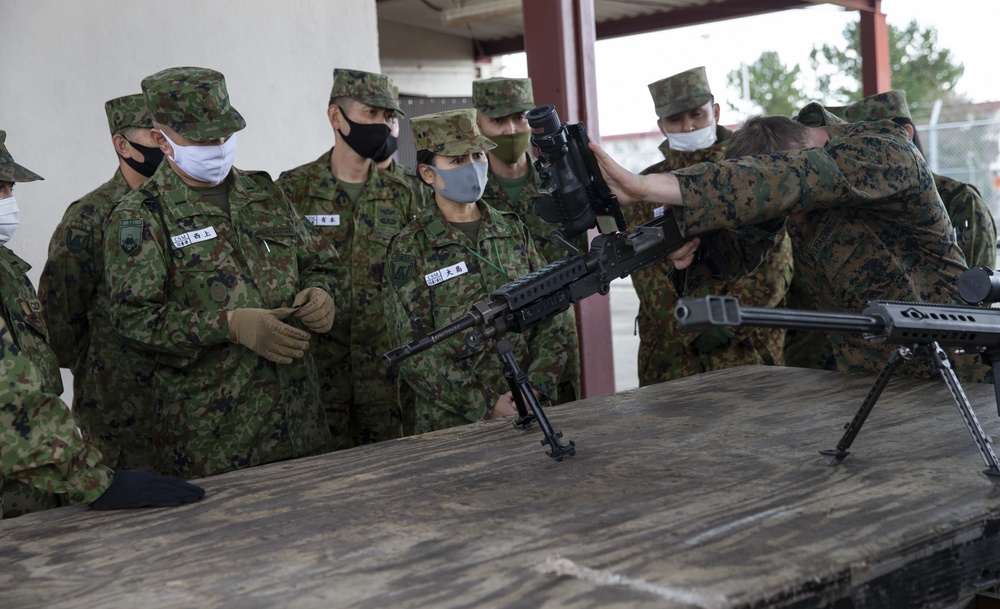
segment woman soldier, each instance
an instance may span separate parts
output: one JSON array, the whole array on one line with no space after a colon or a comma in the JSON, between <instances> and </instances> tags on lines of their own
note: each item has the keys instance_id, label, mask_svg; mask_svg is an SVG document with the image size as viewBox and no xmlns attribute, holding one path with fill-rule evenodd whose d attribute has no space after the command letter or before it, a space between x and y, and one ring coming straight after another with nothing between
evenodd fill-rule
<instances>
[{"instance_id":1,"label":"woman soldier","mask_svg":"<svg viewBox=\"0 0 1000 609\"><path fill-rule=\"evenodd\" d=\"M516 214L499 212L481 200L487 179L487 151L496 145L479 132L474 109L461 109L416 117L410 120L417 152L417 174L433 191L433 204L426 207L392 241L385 277L388 330L399 345L409 341L414 335L446 324L468 312L471 306L498 288L545 265ZM517 409L499 357L490 343L469 347L462 334L442 342L400 363L401 377L417 394L415 431L419 433L515 414ZM554 399L557 384L568 356L572 329L568 315L559 315L522 334L509 334L519 366L526 372L539 400Z\"/></svg>"}]
</instances>

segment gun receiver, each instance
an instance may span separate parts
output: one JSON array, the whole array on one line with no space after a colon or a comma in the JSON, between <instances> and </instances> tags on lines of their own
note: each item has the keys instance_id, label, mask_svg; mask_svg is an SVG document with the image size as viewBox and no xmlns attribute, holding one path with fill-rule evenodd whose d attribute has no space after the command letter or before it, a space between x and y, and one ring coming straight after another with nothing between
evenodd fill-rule
<instances>
[{"instance_id":1,"label":"gun receiver","mask_svg":"<svg viewBox=\"0 0 1000 609\"><path fill-rule=\"evenodd\" d=\"M1000 379L1000 309L897 301L872 301L862 314L858 314L741 306L736 298L715 296L697 298L681 298L674 311L679 327L684 330L698 331L717 326L754 326L791 329L859 332L872 343L899 345L877 376L874 385L835 449L819 451L830 458L831 465L842 462L854 440L896 368L916 352L926 353L935 364L949 390L987 468L984 473L996 482L1000 482L1000 463L992 447L992 442L981 426L941 345L979 353L985 363L992 365L995 379ZM1000 416L1000 385L995 385L995 392ZM965 273L979 272L983 269L974 269Z\"/></svg>"},{"instance_id":2,"label":"gun receiver","mask_svg":"<svg viewBox=\"0 0 1000 609\"><path fill-rule=\"evenodd\" d=\"M608 294L612 279L625 277L638 270L646 267L683 245L687 240L680 233L672 215L668 213L640 227L628 235L619 232L599 235L592 241L589 252L561 259L493 291L489 297L473 304L468 313L446 325L384 354L384 366L391 367L461 332L469 330L466 341L471 347L478 347L488 339L495 341L502 362L513 377L523 374L516 366L515 359L504 354L510 343L504 337L507 332L523 333L568 308L574 303L594 294ZM520 392L534 411L534 418L518 404L519 417L515 426L528 427L537 418L546 436L542 443L554 447L549 456L559 459L565 454L572 454L572 443L566 449L557 442L561 434L552 431L531 391L522 392L511 389L517 402Z\"/></svg>"}]
</instances>

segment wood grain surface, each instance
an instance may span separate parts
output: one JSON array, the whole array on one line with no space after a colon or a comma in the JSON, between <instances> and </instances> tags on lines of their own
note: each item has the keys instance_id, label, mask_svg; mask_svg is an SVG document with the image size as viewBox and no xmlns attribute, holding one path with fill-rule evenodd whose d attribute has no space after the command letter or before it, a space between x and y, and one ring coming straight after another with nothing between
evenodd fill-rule
<instances>
[{"instance_id":1,"label":"wood grain surface","mask_svg":"<svg viewBox=\"0 0 1000 609\"><path fill-rule=\"evenodd\" d=\"M577 455L558 463L545 456L538 429L518 431L506 421L492 421L326 455L264 466L204 479L205 500L182 508L103 512L71 507L0 522L0 607L26 607L159 609L176 607L529 608L945 607L993 583L1000 571L1000 490L981 473L985 466L942 382L892 381L841 466L829 466L818 450L833 448L870 387L873 378L781 367L741 367L547 409L552 425L577 444ZM988 434L997 434L998 421L992 386L965 387Z\"/></svg>"}]
</instances>

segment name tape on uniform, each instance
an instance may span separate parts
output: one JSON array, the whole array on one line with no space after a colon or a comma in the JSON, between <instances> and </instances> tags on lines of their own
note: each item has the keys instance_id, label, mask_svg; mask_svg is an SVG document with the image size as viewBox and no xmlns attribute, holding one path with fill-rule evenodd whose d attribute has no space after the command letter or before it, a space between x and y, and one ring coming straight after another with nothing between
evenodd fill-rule
<instances>
[{"instance_id":1,"label":"name tape on uniform","mask_svg":"<svg viewBox=\"0 0 1000 609\"><path fill-rule=\"evenodd\" d=\"M316 226L340 226L340 218L339 214L334 214L332 215L305 215L306 219Z\"/></svg>"},{"instance_id":2,"label":"name tape on uniform","mask_svg":"<svg viewBox=\"0 0 1000 609\"><path fill-rule=\"evenodd\" d=\"M192 231L179 235L171 236L172 242L175 248L182 248L198 242L214 239L217 237L214 227L210 226L203 229Z\"/></svg>"},{"instance_id":3,"label":"name tape on uniform","mask_svg":"<svg viewBox=\"0 0 1000 609\"><path fill-rule=\"evenodd\" d=\"M441 269L425 275L425 281L428 286L433 286L468 272L467 265L463 262Z\"/></svg>"}]
</instances>

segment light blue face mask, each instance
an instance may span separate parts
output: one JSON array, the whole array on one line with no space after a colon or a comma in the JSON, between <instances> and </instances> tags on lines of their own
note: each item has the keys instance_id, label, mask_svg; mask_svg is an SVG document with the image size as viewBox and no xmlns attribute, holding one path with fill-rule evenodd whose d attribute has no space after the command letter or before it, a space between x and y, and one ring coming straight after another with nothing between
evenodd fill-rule
<instances>
[{"instance_id":1,"label":"light blue face mask","mask_svg":"<svg viewBox=\"0 0 1000 609\"><path fill-rule=\"evenodd\" d=\"M436 185L432 185L435 191L450 200L461 203L474 204L482 197L487 182L488 162L470 162L453 169L439 169L428 165L433 171L441 177L444 183L444 187L439 189Z\"/></svg>"}]
</instances>

